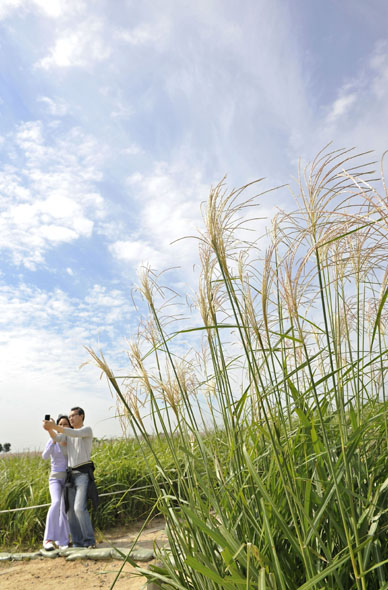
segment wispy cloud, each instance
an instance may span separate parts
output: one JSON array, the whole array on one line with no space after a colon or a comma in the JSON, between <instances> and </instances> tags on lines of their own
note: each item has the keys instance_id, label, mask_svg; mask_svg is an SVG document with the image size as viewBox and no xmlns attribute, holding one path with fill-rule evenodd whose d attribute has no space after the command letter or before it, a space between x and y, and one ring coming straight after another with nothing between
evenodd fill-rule
<instances>
[{"instance_id":1,"label":"wispy cloud","mask_svg":"<svg viewBox=\"0 0 388 590\"><path fill-rule=\"evenodd\" d=\"M11 159L0 171L0 199L1 203L0 224L0 249L9 253L15 264L24 265L31 270L43 263L46 252L57 244L72 242L82 236L89 237L92 233L95 222L104 216L104 205L102 197L96 190L95 183L102 177L97 164L102 154L95 141L79 130L73 129L54 139L50 146L44 136L45 130L40 121L19 124L16 132L8 136L4 149L10 151Z\"/></svg>"},{"instance_id":2,"label":"wispy cloud","mask_svg":"<svg viewBox=\"0 0 388 590\"><path fill-rule=\"evenodd\" d=\"M345 93L334 101L333 105L331 106L330 111L327 117L327 123L333 123L337 119L345 115L348 115L350 110L352 106L355 102L357 98L356 92L351 92L349 93Z\"/></svg>"},{"instance_id":3,"label":"wispy cloud","mask_svg":"<svg viewBox=\"0 0 388 590\"><path fill-rule=\"evenodd\" d=\"M104 61L110 56L111 49L103 35L103 22L97 19L90 19L83 22L74 29L66 29L56 41L54 47L50 50L49 54L38 61L36 66L47 70L55 67L59 68L76 67L85 67L94 63Z\"/></svg>"},{"instance_id":4,"label":"wispy cloud","mask_svg":"<svg viewBox=\"0 0 388 590\"><path fill-rule=\"evenodd\" d=\"M22 283L14 287L0 286L0 339L1 357L5 360L0 380L4 382L16 376L21 371L31 376L41 371L43 365L45 371L64 378L68 387L73 386L79 377L75 374L80 364L80 355L87 358L86 353L82 354L83 345L99 346L117 333L117 322L125 313L130 326L133 307L127 294L118 289L109 289L101 285L94 285L83 298L71 297L60 289L44 290ZM118 355L125 348L124 333L117 340L115 350L111 349L111 355Z\"/></svg>"},{"instance_id":5,"label":"wispy cloud","mask_svg":"<svg viewBox=\"0 0 388 590\"><path fill-rule=\"evenodd\" d=\"M34 11L38 11L45 16L55 19L62 17L69 14L78 14L85 9L85 4L84 0L1 0L0 5L0 20L5 19L13 15L19 16L24 16L30 12Z\"/></svg>"},{"instance_id":6,"label":"wispy cloud","mask_svg":"<svg viewBox=\"0 0 388 590\"><path fill-rule=\"evenodd\" d=\"M372 79L371 87L374 94L379 101L385 99L388 93L388 43L385 41L377 41L373 54L370 59L369 63L372 73L373 78Z\"/></svg>"},{"instance_id":7,"label":"wispy cloud","mask_svg":"<svg viewBox=\"0 0 388 590\"><path fill-rule=\"evenodd\" d=\"M129 331L132 321L133 307L127 295L122 291L97 285L90 289L83 298L71 297L60 289L44 290L22 283L14 287L0 286L0 355L2 359L2 370L0 376L0 399L3 415L13 414L19 416L21 427L17 432L8 432L5 423L1 425L2 436L8 436L14 449L32 448L43 445L47 435L41 431L39 422L45 412L55 415L79 404L86 408L88 424L93 426L95 436L117 435L119 431L114 417L114 401L106 396L107 388L105 381L99 382L97 369L91 364L80 369L81 363L91 360L83 345L106 349L107 342L115 341L115 346L109 346L108 360L118 366L126 360L123 352L125 346L123 330L117 331L117 321L124 313ZM26 437L25 429L27 415L29 422L35 422L35 427L29 429Z\"/></svg>"},{"instance_id":8,"label":"wispy cloud","mask_svg":"<svg viewBox=\"0 0 388 590\"><path fill-rule=\"evenodd\" d=\"M78 15L84 11L86 7L86 2L83 0L30 0L31 6L37 8L44 14L49 17L54 18L59 18L69 14L74 14Z\"/></svg>"},{"instance_id":9,"label":"wispy cloud","mask_svg":"<svg viewBox=\"0 0 388 590\"><path fill-rule=\"evenodd\" d=\"M385 151L387 144L386 137L381 132L382 125L388 116L388 44L384 41L377 41L374 46L373 51L362 60L357 74L346 78L341 86L337 89L335 98L332 103L327 106L326 116L316 120L317 132L314 136L316 142L309 148L313 151L322 146L328 141L332 141L336 144L350 147L355 146L362 150L371 149ZM317 145L317 137L320 142L320 146Z\"/></svg>"},{"instance_id":10,"label":"wispy cloud","mask_svg":"<svg viewBox=\"0 0 388 590\"><path fill-rule=\"evenodd\" d=\"M61 99L54 99L46 96L42 96L38 98L38 102L43 103L47 109L50 114L57 117L61 117L66 115L69 111L69 106L66 102Z\"/></svg>"},{"instance_id":11,"label":"wispy cloud","mask_svg":"<svg viewBox=\"0 0 388 590\"><path fill-rule=\"evenodd\" d=\"M148 22L140 24L131 29L126 28L116 30L115 35L116 39L125 43L136 46L139 45L151 45L160 48L168 38L171 28L171 22L162 16L157 21L152 23Z\"/></svg>"},{"instance_id":12,"label":"wispy cloud","mask_svg":"<svg viewBox=\"0 0 388 590\"><path fill-rule=\"evenodd\" d=\"M178 264L190 266L195 256L196 249L189 240L181 240L179 244L171 245L174 241L196 233L201 222L200 203L207 198L208 186L203 183L199 171L192 170L186 163L177 161L174 165L169 166L165 163L156 164L152 174L146 175L136 173L129 177L127 182L137 210L138 223L135 231L129 238L113 241L110 246L111 254L122 261L136 266L148 262L155 268L164 268Z\"/></svg>"}]
</instances>

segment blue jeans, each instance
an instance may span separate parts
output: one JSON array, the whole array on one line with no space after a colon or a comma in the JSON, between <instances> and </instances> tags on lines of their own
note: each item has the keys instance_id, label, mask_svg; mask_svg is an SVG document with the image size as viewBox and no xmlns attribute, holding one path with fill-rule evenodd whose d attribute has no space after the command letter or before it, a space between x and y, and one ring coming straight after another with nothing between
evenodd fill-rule
<instances>
[{"instance_id":1,"label":"blue jeans","mask_svg":"<svg viewBox=\"0 0 388 590\"><path fill-rule=\"evenodd\" d=\"M73 473L74 486L69 488L68 493L69 504L68 517L69 525L73 546L78 547L87 547L95 544L95 539L90 517L87 507L87 494L89 478L88 473Z\"/></svg>"}]
</instances>

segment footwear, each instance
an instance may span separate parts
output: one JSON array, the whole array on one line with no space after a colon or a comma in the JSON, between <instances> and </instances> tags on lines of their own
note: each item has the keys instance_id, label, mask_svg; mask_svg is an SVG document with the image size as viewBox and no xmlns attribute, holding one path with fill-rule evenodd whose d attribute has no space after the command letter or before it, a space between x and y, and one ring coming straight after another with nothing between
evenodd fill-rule
<instances>
[{"instance_id":1,"label":"footwear","mask_svg":"<svg viewBox=\"0 0 388 590\"><path fill-rule=\"evenodd\" d=\"M43 542L43 548L47 551L51 551L55 549L55 547L52 541L48 540Z\"/></svg>"},{"instance_id":2,"label":"footwear","mask_svg":"<svg viewBox=\"0 0 388 590\"><path fill-rule=\"evenodd\" d=\"M91 545L86 548L88 549L96 549L96 545L94 544L95 545Z\"/></svg>"},{"instance_id":3,"label":"footwear","mask_svg":"<svg viewBox=\"0 0 388 590\"><path fill-rule=\"evenodd\" d=\"M68 549L69 547L69 545L59 545L59 549L62 550Z\"/></svg>"}]
</instances>

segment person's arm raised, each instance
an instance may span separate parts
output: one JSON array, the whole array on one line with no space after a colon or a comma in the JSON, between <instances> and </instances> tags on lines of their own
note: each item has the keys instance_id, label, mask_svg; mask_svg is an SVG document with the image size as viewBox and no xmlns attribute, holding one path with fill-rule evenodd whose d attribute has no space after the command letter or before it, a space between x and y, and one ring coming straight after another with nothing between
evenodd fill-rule
<instances>
[{"instance_id":1,"label":"person's arm raised","mask_svg":"<svg viewBox=\"0 0 388 590\"><path fill-rule=\"evenodd\" d=\"M64 426L63 431L65 435L71 438L91 438L93 435L91 427L87 426L83 426L80 428L73 428L65 427Z\"/></svg>"},{"instance_id":2,"label":"person's arm raised","mask_svg":"<svg viewBox=\"0 0 388 590\"><path fill-rule=\"evenodd\" d=\"M59 433L64 433L64 427L61 426L54 423L50 421L43 421L43 428L49 431L50 434L50 431L54 430ZM50 436L52 436L51 433Z\"/></svg>"},{"instance_id":3,"label":"person's arm raised","mask_svg":"<svg viewBox=\"0 0 388 590\"><path fill-rule=\"evenodd\" d=\"M64 429L62 426L56 425L54 421L49 420L49 421L44 420L43 423L43 427L49 434L51 438L54 442L60 442L57 438L58 434L62 434L64 433ZM63 438L64 442L66 439L64 436ZM62 444L63 440L61 443Z\"/></svg>"}]
</instances>

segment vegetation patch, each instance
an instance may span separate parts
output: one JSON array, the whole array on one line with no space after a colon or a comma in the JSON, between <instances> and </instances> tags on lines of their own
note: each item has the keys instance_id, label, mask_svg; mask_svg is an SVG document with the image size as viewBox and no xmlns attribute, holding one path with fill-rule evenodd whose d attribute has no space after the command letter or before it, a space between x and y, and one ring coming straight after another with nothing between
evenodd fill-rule
<instances>
[{"instance_id":1,"label":"vegetation patch","mask_svg":"<svg viewBox=\"0 0 388 590\"><path fill-rule=\"evenodd\" d=\"M98 536L103 531L114 526L124 525L149 515L155 506L156 497L149 470L153 460L148 449L142 448L143 445L134 439L94 441L92 458L96 466L95 477L101 497L99 507L93 515L93 521L98 530ZM7 510L24 509L7 513L0 513L0 549L31 549L41 546L47 511L47 507L24 510L25 508L50 503L50 498L48 485L49 465L37 453L13 455L0 460L0 510ZM174 468L165 442L159 441L160 447L159 452L160 458L164 463L165 469L171 473L172 479ZM159 477L155 467L154 477Z\"/></svg>"},{"instance_id":2,"label":"vegetation patch","mask_svg":"<svg viewBox=\"0 0 388 590\"><path fill-rule=\"evenodd\" d=\"M201 273L198 290L183 313L183 306L152 270L142 269L138 291L146 308L137 336L129 344L130 365L126 377L116 377L103 355L90 352L116 392L120 407L144 453L144 467L154 485L157 506L166 520L169 546L159 550L160 565L143 574L164 588L307 590L351 589L364 590L387 588L387 488L386 460L388 437L386 377L387 373L388 221L388 196L383 178L366 156L343 150L320 153L308 168L299 172L295 211L279 211L262 243L255 231L256 184L229 193L222 183L212 190L204 213L205 228L198 238ZM170 462L167 470L164 464L166 451Z\"/></svg>"}]
</instances>

